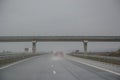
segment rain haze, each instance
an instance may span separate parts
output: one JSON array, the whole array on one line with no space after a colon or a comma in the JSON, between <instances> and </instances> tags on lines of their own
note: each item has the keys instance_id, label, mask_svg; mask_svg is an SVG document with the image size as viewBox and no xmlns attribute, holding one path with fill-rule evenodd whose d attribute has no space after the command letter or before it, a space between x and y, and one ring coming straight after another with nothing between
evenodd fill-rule
<instances>
[{"instance_id":1,"label":"rain haze","mask_svg":"<svg viewBox=\"0 0 120 80\"><path fill-rule=\"evenodd\" d=\"M120 36L120 0L0 0L0 36ZM72 51L78 49L83 52L83 46L82 42L38 42L37 45L37 51L46 51L55 50ZM93 43L89 42L88 45L88 51L109 51L116 50L120 48L120 44L119 42L103 43ZM11 51L24 51L24 48L28 47L29 48L33 47L31 46L31 42L20 42L18 43L14 42L10 43L0 43L0 51L6 50Z\"/></svg>"}]
</instances>

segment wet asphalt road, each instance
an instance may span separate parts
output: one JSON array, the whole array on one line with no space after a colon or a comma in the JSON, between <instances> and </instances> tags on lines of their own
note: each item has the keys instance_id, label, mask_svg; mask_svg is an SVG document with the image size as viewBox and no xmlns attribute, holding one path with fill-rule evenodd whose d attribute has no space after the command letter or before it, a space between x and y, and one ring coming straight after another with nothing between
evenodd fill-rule
<instances>
[{"instance_id":1,"label":"wet asphalt road","mask_svg":"<svg viewBox=\"0 0 120 80\"><path fill-rule=\"evenodd\" d=\"M104 71L91 67L81 64L77 62L71 61L64 58L57 57L50 55L46 54L48 55L45 55L34 57L28 60L17 64L10 67L4 69L0 69L0 80L120 80L120 76Z\"/></svg>"}]
</instances>

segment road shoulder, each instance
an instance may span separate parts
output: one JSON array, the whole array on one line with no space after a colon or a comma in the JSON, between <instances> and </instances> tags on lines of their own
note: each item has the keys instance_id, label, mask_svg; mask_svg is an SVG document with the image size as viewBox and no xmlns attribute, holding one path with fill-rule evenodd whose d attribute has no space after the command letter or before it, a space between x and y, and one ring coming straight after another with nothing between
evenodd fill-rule
<instances>
[{"instance_id":1,"label":"road shoulder","mask_svg":"<svg viewBox=\"0 0 120 80\"><path fill-rule=\"evenodd\" d=\"M66 55L65 58L79 63L92 67L105 71L115 74L120 76L120 65L115 65L107 63L96 61L92 61L94 60L80 58L68 55Z\"/></svg>"}]
</instances>

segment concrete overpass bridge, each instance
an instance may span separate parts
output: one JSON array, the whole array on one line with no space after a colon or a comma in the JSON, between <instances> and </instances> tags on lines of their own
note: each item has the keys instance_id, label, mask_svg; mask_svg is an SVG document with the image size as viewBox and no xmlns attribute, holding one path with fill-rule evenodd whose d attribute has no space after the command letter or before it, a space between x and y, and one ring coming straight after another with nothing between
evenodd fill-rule
<instances>
[{"instance_id":1,"label":"concrete overpass bridge","mask_svg":"<svg viewBox=\"0 0 120 80\"><path fill-rule=\"evenodd\" d=\"M87 45L88 41L91 42L120 42L120 36L0 36L0 42L32 42L32 50L34 54L36 51L36 43L39 42L52 42L57 41L66 42L70 41L71 42L83 42L84 46L84 52L87 53Z\"/></svg>"}]
</instances>

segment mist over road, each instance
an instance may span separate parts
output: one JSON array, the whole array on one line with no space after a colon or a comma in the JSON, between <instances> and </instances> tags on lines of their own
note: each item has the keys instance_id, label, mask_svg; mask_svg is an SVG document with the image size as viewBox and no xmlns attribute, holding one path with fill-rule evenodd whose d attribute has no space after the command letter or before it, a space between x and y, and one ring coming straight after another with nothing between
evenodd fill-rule
<instances>
[{"instance_id":1,"label":"mist over road","mask_svg":"<svg viewBox=\"0 0 120 80\"><path fill-rule=\"evenodd\" d=\"M72 61L64 57L65 58L61 57L57 57L53 55L49 54L45 54L47 55L38 56L31 58L30 59L20 63L14 65L3 69L0 69L0 80L120 80L120 76L115 74L111 73L98 69L82 64L74 61Z\"/></svg>"}]
</instances>

